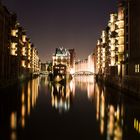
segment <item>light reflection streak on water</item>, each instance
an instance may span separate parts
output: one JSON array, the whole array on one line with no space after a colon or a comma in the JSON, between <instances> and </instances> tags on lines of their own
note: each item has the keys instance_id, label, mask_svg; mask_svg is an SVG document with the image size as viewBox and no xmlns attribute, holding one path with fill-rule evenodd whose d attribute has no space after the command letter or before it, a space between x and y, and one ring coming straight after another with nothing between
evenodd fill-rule
<instances>
[{"instance_id":1,"label":"light reflection streak on water","mask_svg":"<svg viewBox=\"0 0 140 140\"><path fill-rule=\"evenodd\" d=\"M95 83L91 76L87 76L81 77L80 76L75 78L76 83L81 90L86 90L89 99L94 99L91 101L96 102L96 119L98 123L99 121L100 129L99 129L102 136L105 133L105 129L106 130L107 138L107 140L122 140L122 138L123 116L124 111L123 110L123 106L117 105L116 109L115 106L111 104L108 104L108 108L106 104L105 97L104 88L99 87L99 85ZM105 123L106 117L107 119L107 124ZM104 126L107 125L107 131ZM121 107L121 111L120 109ZM108 115L105 115L106 114Z\"/></svg>"},{"instance_id":2,"label":"light reflection streak on water","mask_svg":"<svg viewBox=\"0 0 140 140\"><path fill-rule=\"evenodd\" d=\"M47 77L43 78L45 87L47 87L48 86L51 92L49 92L51 96L49 98L51 102L52 108L56 110L62 115L64 111L65 113L69 112L72 107L72 102L75 98L77 88L87 94L87 100L92 104L90 105L95 106L95 114L96 122L98 125L98 130L100 133L100 135L106 136L106 140L121 140L123 139L123 135L124 119L125 109L123 104L119 99L119 102L113 103L107 100L105 89L94 81L93 76L86 76L82 77L78 76L80 77L76 77L69 82L67 82L65 86L65 84L53 84L46 81ZM34 80L28 82L21 85L21 89L19 95L19 100L18 107L19 105L19 110L14 109L10 112L9 117L9 126L11 130L10 132L10 136L11 140L17 140L17 134L18 136L17 130L18 128L25 129L26 129L26 125L28 124L27 118L31 115L32 115L32 110L34 110L37 104L37 102L39 94L39 85L42 79L40 77L40 81L39 83L39 79L32 79ZM133 122L133 128L139 135L140 133L140 123L139 118L134 117ZM47 96L48 98L48 94L47 92ZM77 93L80 94L82 93Z\"/></svg>"},{"instance_id":3,"label":"light reflection streak on water","mask_svg":"<svg viewBox=\"0 0 140 140\"><path fill-rule=\"evenodd\" d=\"M66 84L62 84L58 83L49 84L51 92L51 99L52 107L56 108L57 110L58 108L59 113L66 112L70 109L72 97L73 99L76 93L75 92L75 87L77 86L76 84L78 83L78 86L82 89L80 90L85 90L87 91L87 95L89 99L94 96L94 77L92 76L88 76L90 77L85 76L83 77L79 76L74 78L71 80L72 81L66 82Z\"/></svg>"},{"instance_id":4,"label":"light reflection streak on water","mask_svg":"<svg viewBox=\"0 0 140 140\"><path fill-rule=\"evenodd\" d=\"M31 106L31 82L29 80L28 85L27 97L28 95L27 99L28 97L27 101L28 109L27 108L28 112L28 116L30 116Z\"/></svg>"},{"instance_id":5,"label":"light reflection streak on water","mask_svg":"<svg viewBox=\"0 0 140 140\"><path fill-rule=\"evenodd\" d=\"M10 126L11 130L10 139L13 140L17 140L17 126L19 130L20 126L22 127L20 128L24 129L25 127L27 116L28 118L31 114L31 110L34 109L39 94L38 92L39 88L37 87L39 87L39 83L38 79L33 79L33 80L28 82L27 84L25 83L26 84L21 84L21 93L17 93L21 96L20 97L19 103L20 109L19 111L18 109L11 112L10 119ZM31 109L31 105L32 103L32 107Z\"/></svg>"},{"instance_id":6,"label":"light reflection streak on water","mask_svg":"<svg viewBox=\"0 0 140 140\"><path fill-rule=\"evenodd\" d=\"M70 88L70 83L63 84L57 83L54 83L50 84L51 95L51 99L52 107L53 107L58 110L60 114L63 112L67 112L70 108L70 102L72 94L72 92Z\"/></svg>"},{"instance_id":7,"label":"light reflection streak on water","mask_svg":"<svg viewBox=\"0 0 140 140\"><path fill-rule=\"evenodd\" d=\"M16 140L17 138L16 130L17 128L17 113L16 112L12 112L10 117L11 129L11 140Z\"/></svg>"},{"instance_id":8,"label":"light reflection streak on water","mask_svg":"<svg viewBox=\"0 0 140 140\"><path fill-rule=\"evenodd\" d=\"M25 126L25 117L26 113L25 115L26 111L25 98L25 85L23 83L22 89L21 102L21 125L23 129Z\"/></svg>"}]
</instances>

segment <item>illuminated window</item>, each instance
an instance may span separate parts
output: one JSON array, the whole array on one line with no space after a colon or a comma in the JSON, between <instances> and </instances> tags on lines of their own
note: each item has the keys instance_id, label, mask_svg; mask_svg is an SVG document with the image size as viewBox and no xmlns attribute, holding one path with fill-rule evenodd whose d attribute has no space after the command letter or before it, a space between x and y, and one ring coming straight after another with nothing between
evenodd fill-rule
<instances>
[{"instance_id":1,"label":"illuminated window","mask_svg":"<svg viewBox=\"0 0 140 140\"><path fill-rule=\"evenodd\" d=\"M28 68L31 68L31 66L29 62L28 64Z\"/></svg>"},{"instance_id":2,"label":"illuminated window","mask_svg":"<svg viewBox=\"0 0 140 140\"><path fill-rule=\"evenodd\" d=\"M120 45L124 44L124 37L119 37L118 42L119 46Z\"/></svg>"},{"instance_id":3,"label":"illuminated window","mask_svg":"<svg viewBox=\"0 0 140 140\"><path fill-rule=\"evenodd\" d=\"M25 47L22 47L22 55L25 56L26 56L26 51Z\"/></svg>"},{"instance_id":4,"label":"illuminated window","mask_svg":"<svg viewBox=\"0 0 140 140\"><path fill-rule=\"evenodd\" d=\"M139 73L140 71L140 65L139 64L135 64L135 73Z\"/></svg>"},{"instance_id":5,"label":"illuminated window","mask_svg":"<svg viewBox=\"0 0 140 140\"><path fill-rule=\"evenodd\" d=\"M112 24L110 27L111 32L115 31L115 24Z\"/></svg>"},{"instance_id":6,"label":"illuminated window","mask_svg":"<svg viewBox=\"0 0 140 140\"><path fill-rule=\"evenodd\" d=\"M124 19L124 11L122 10L120 10L118 14L118 20L120 20Z\"/></svg>"},{"instance_id":7,"label":"illuminated window","mask_svg":"<svg viewBox=\"0 0 140 140\"><path fill-rule=\"evenodd\" d=\"M21 66L24 67L26 67L25 60L22 60L21 62Z\"/></svg>"},{"instance_id":8,"label":"illuminated window","mask_svg":"<svg viewBox=\"0 0 140 140\"><path fill-rule=\"evenodd\" d=\"M124 29L120 29L118 32L119 37L120 36L124 36Z\"/></svg>"},{"instance_id":9,"label":"illuminated window","mask_svg":"<svg viewBox=\"0 0 140 140\"><path fill-rule=\"evenodd\" d=\"M17 43L11 43L10 50L10 54L14 56L17 56L16 50L17 52L17 46L16 48Z\"/></svg>"},{"instance_id":10,"label":"illuminated window","mask_svg":"<svg viewBox=\"0 0 140 140\"><path fill-rule=\"evenodd\" d=\"M17 37L18 37L18 33L17 35L18 31L19 30L14 29L12 30L11 31L11 35Z\"/></svg>"},{"instance_id":11,"label":"illuminated window","mask_svg":"<svg viewBox=\"0 0 140 140\"><path fill-rule=\"evenodd\" d=\"M120 53L124 52L124 45L119 45L118 52Z\"/></svg>"},{"instance_id":12,"label":"illuminated window","mask_svg":"<svg viewBox=\"0 0 140 140\"><path fill-rule=\"evenodd\" d=\"M26 42L26 35L22 35L22 41L25 42Z\"/></svg>"}]
</instances>

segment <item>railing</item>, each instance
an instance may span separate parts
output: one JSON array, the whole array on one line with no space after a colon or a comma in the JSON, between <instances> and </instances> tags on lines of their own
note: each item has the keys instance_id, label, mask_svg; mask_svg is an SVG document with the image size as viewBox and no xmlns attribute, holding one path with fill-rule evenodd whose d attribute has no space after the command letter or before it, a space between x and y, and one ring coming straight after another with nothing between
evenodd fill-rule
<instances>
[{"instance_id":1,"label":"railing","mask_svg":"<svg viewBox=\"0 0 140 140\"><path fill-rule=\"evenodd\" d=\"M79 72L75 72L74 75L94 75L94 73L89 71L77 71Z\"/></svg>"}]
</instances>

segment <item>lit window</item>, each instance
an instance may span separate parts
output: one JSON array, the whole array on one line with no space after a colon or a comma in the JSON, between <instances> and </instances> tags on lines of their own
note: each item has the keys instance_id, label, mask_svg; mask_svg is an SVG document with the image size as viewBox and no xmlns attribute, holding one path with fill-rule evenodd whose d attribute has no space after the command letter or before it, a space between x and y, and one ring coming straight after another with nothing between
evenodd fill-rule
<instances>
[{"instance_id":1,"label":"lit window","mask_svg":"<svg viewBox=\"0 0 140 140\"><path fill-rule=\"evenodd\" d=\"M17 43L11 43L10 50L10 54L14 56L17 56L16 50L17 52L17 45L16 47Z\"/></svg>"},{"instance_id":2,"label":"lit window","mask_svg":"<svg viewBox=\"0 0 140 140\"><path fill-rule=\"evenodd\" d=\"M128 59L129 56L127 52L126 56Z\"/></svg>"},{"instance_id":3,"label":"lit window","mask_svg":"<svg viewBox=\"0 0 140 140\"><path fill-rule=\"evenodd\" d=\"M25 47L22 47L22 55L25 56L26 56L26 51Z\"/></svg>"},{"instance_id":4,"label":"lit window","mask_svg":"<svg viewBox=\"0 0 140 140\"><path fill-rule=\"evenodd\" d=\"M140 65L139 64L135 64L135 73L139 73L140 71Z\"/></svg>"},{"instance_id":5,"label":"lit window","mask_svg":"<svg viewBox=\"0 0 140 140\"><path fill-rule=\"evenodd\" d=\"M17 37L18 37L18 33L17 35L18 31L19 30L13 29L11 31L11 35Z\"/></svg>"},{"instance_id":6,"label":"lit window","mask_svg":"<svg viewBox=\"0 0 140 140\"><path fill-rule=\"evenodd\" d=\"M25 60L22 60L21 62L21 66L24 67L26 67Z\"/></svg>"},{"instance_id":7,"label":"lit window","mask_svg":"<svg viewBox=\"0 0 140 140\"><path fill-rule=\"evenodd\" d=\"M22 40L25 44L26 40L26 35L22 35Z\"/></svg>"}]
</instances>

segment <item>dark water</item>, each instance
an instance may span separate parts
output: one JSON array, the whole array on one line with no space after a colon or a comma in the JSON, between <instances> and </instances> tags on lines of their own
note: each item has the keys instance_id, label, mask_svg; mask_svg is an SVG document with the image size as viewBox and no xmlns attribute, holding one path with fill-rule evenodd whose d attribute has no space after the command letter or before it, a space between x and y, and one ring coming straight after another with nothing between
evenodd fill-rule
<instances>
[{"instance_id":1,"label":"dark water","mask_svg":"<svg viewBox=\"0 0 140 140\"><path fill-rule=\"evenodd\" d=\"M10 88L6 91L0 91L0 140L35 140L70 139L81 139L88 140L92 139L97 140L140 140L140 101L123 95L115 90L116 89L107 88L94 82L93 77L91 76L85 76L81 77L77 77L70 82L65 85L56 84L52 84L47 81L47 77L41 77L21 84L12 88Z\"/></svg>"}]
</instances>

